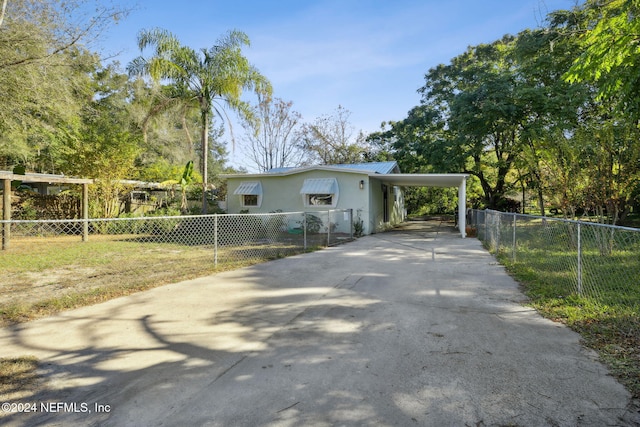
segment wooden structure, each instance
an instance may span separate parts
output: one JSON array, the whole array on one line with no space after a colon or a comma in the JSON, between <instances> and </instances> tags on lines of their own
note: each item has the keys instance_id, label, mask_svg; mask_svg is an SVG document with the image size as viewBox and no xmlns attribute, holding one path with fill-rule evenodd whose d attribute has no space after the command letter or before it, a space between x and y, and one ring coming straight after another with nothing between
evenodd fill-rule
<instances>
[{"instance_id":1,"label":"wooden structure","mask_svg":"<svg viewBox=\"0 0 640 427\"><path fill-rule=\"evenodd\" d=\"M2 250L8 249L10 245L11 213L11 181L21 181L26 183L43 182L53 184L81 184L83 189L82 194L82 219L84 220L83 227L83 241L88 241L88 185L95 182L91 179L71 178L60 175L29 173L23 175L5 171L0 171L0 180L2 181L3 197Z\"/></svg>"}]
</instances>

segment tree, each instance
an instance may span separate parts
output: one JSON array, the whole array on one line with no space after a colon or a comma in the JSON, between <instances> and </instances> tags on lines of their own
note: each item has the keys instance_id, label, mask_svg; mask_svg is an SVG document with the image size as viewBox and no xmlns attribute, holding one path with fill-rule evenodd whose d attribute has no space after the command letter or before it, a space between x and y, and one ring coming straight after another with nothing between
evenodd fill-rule
<instances>
[{"instance_id":1,"label":"tree","mask_svg":"<svg viewBox=\"0 0 640 427\"><path fill-rule=\"evenodd\" d=\"M90 15L82 12L86 0L71 0L63 2L52 0L4 0L0 12L0 26L10 31L0 33L0 44L10 47L0 58L0 70L36 63L43 64L58 57L66 52L77 50L78 48L85 49L87 44L94 40L112 24L127 16L129 10L114 6L105 6L98 2L91 8L94 13ZM49 48L44 50L39 49L43 41Z\"/></svg>"},{"instance_id":2,"label":"tree","mask_svg":"<svg viewBox=\"0 0 640 427\"><path fill-rule=\"evenodd\" d=\"M299 132L301 116L298 112L292 110L293 103L277 99L264 98L259 101L258 105L254 107L254 115L259 119L255 121L245 120L241 123L247 132L245 138L248 145L246 152L260 171L267 171L274 168L300 166L304 161L305 153L300 149L299 138Z\"/></svg>"},{"instance_id":3,"label":"tree","mask_svg":"<svg viewBox=\"0 0 640 427\"><path fill-rule=\"evenodd\" d=\"M447 145L445 139L445 123L440 113L427 105L420 105L411 109L406 118L400 121L394 121L383 124L383 130L369 135L367 139L383 156L378 160L383 161L394 159L404 173L428 173L436 171L458 171L463 168L463 164L451 163L449 162L456 159L447 153Z\"/></svg>"},{"instance_id":4,"label":"tree","mask_svg":"<svg viewBox=\"0 0 640 427\"><path fill-rule=\"evenodd\" d=\"M180 180L181 192L182 196L180 209L183 214L187 212L187 202L186 191L188 186L194 182L194 176L193 161L189 161L185 166Z\"/></svg>"},{"instance_id":5,"label":"tree","mask_svg":"<svg viewBox=\"0 0 640 427\"><path fill-rule=\"evenodd\" d=\"M591 82L597 84L600 98L615 99L619 100L619 108L627 113L632 113L637 121L640 117L640 50L637 45L640 40L640 0L587 0L583 7L576 7L573 11L580 26L578 30L569 33L568 37L578 37L581 49L581 53L567 72L565 78L570 82Z\"/></svg>"},{"instance_id":6,"label":"tree","mask_svg":"<svg viewBox=\"0 0 640 427\"><path fill-rule=\"evenodd\" d=\"M92 11L94 15L85 15L79 11L86 1L24 0L6 0L1 3L2 9L0 27L0 163L7 167L19 161L27 164L28 168L43 172L54 172L51 161L44 162L37 158L59 136L59 130L64 123L73 121L87 101L84 93L90 73L99 62L98 56L86 48L101 32L127 12L117 7L106 7L99 4Z\"/></svg>"},{"instance_id":7,"label":"tree","mask_svg":"<svg viewBox=\"0 0 640 427\"><path fill-rule=\"evenodd\" d=\"M163 29L141 30L138 36L138 45L142 53L148 46L154 49L153 55L147 59L141 56L133 60L128 67L130 74L149 75L156 81L167 79L176 85L176 96L189 102L196 102L200 113L203 187L203 213L207 213L207 200L209 136L210 121L214 113L225 120L220 104L222 102L245 118L251 118L251 110L249 104L241 99L242 90L251 89L259 93L271 94L271 86L267 79L259 73L242 54L241 47L249 45L249 38L241 31L231 31L217 41L217 44L208 49L196 51L189 47L182 45L175 35Z\"/></svg>"},{"instance_id":8,"label":"tree","mask_svg":"<svg viewBox=\"0 0 640 427\"><path fill-rule=\"evenodd\" d=\"M141 135L128 110L129 106L127 100L131 94L129 82L126 75L117 73L112 66L95 70L91 94L92 101L84 108L76 120L68 123L61 130L62 136L51 149L55 152L56 163L59 170L66 174L97 179L96 183L90 187L91 205L91 217L106 218L117 216L120 212L120 198L127 187L120 182L129 177L134 167L135 161L140 152Z\"/></svg>"},{"instance_id":9,"label":"tree","mask_svg":"<svg viewBox=\"0 0 640 427\"><path fill-rule=\"evenodd\" d=\"M471 47L463 54L453 59L449 65L441 65L430 70L425 77L426 83L419 91L423 94L422 103L440 114L446 125L446 137L438 142L439 149L434 152L446 156L447 164L459 168L456 172L465 172L477 177L484 191L486 205L492 209L500 208L505 201L506 194L511 188L509 176L514 167L514 163L521 148L520 131L525 112L518 103L518 93L520 82L516 73L516 66L509 54L513 41L513 36L505 36L502 40L486 45ZM450 172L453 170L444 170L440 172Z\"/></svg>"},{"instance_id":10,"label":"tree","mask_svg":"<svg viewBox=\"0 0 640 427\"><path fill-rule=\"evenodd\" d=\"M186 162L197 159L196 146L193 135L198 133L200 126L200 115L198 111L197 104L188 102L176 96L176 85L150 85L142 79L136 79L133 84L134 92L130 110L133 118L140 128L143 136L143 153L139 161L139 167L144 168L150 167L157 162L166 162L183 167Z\"/></svg>"},{"instance_id":11,"label":"tree","mask_svg":"<svg viewBox=\"0 0 640 427\"><path fill-rule=\"evenodd\" d=\"M353 134L354 130L349 121L351 112L339 105L332 115L325 115L318 118L311 124L304 124L301 134L300 146L308 155L312 162L323 164L357 163L362 161L367 150L365 142L365 136L361 133L354 139Z\"/></svg>"},{"instance_id":12,"label":"tree","mask_svg":"<svg viewBox=\"0 0 640 427\"><path fill-rule=\"evenodd\" d=\"M548 28L522 31L515 40L511 54L517 66L516 72L519 83L517 91L517 102L523 112L520 134L522 149L515 163L518 174L518 180L523 192L530 190L536 193L541 214L545 216L545 199L551 196L554 207L569 206L568 199L557 195L568 195L572 190L565 186L578 177L575 173L565 174L576 166L567 162L573 157L574 145L568 137L574 133L579 123L580 112L588 111L591 97L591 89L585 85L567 83L562 77L575 58L579 49L574 39L562 37L568 26L574 25L571 21L572 15L566 11L557 11L550 15Z\"/></svg>"}]
</instances>

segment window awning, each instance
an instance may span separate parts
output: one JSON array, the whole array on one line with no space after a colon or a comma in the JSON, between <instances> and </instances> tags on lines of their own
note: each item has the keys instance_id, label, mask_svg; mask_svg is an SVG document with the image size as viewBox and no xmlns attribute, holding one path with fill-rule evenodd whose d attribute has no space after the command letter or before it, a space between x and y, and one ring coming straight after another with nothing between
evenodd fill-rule
<instances>
[{"instance_id":1,"label":"window awning","mask_svg":"<svg viewBox=\"0 0 640 427\"><path fill-rule=\"evenodd\" d=\"M262 195L262 187L260 181L242 181L239 186L234 192L235 195Z\"/></svg>"},{"instance_id":2,"label":"window awning","mask_svg":"<svg viewBox=\"0 0 640 427\"><path fill-rule=\"evenodd\" d=\"M338 186L336 178L318 178L316 179L305 179L304 183L300 191L300 194L336 194L338 191Z\"/></svg>"}]
</instances>

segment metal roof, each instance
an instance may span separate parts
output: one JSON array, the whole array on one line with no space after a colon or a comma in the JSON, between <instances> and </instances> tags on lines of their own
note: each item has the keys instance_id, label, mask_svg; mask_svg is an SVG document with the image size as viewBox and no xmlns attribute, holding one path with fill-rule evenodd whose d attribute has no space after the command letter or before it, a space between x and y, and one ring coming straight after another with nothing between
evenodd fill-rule
<instances>
[{"instance_id":1,"label":"metal roof","mask_svg":"<svg viewBox=\"0 0 640 427\"><path fill-rule=\"evenodd\" d=\"M295 174L313 170L340 171L361 174L366 174L371 178L383 180L394 185L405 186L446 187L460 187L465 182L469 175L467 174L454 174L450 173L442 174L401 174L397 164L394 160L389 162L377 162L350 164L344 164L317 166L311 166L296 168L277 168L261 174L246 174L220 175L225 178L249 178L258 179L269 176L279 176Z\"/></svg>"},{"instance_id":2,"label":"metal roof","mask_svg":"<svg viewBox=\"0 0 640 427\"><path fill-rule=\"evenodd\" d=\"M273 168L266 172L266 174L279 174L301 172L307 170L317 169L334 168L353 170L378 174L383 174L398 173L399 169L397 164L394 160L387 162L375 162L346 164L335 164L299 167L291 167Z\"/></svg>"},{"instance_id":3,"label":"metal roof","mask_svg":"<svg viewBox=\"0 0 640 427\"><path fill-rule=\"evenodd\" d=\"M317 179L305 179L302 187L299 194L333 194L337 193L338 186L336 178L319 178Z\"/></svg>"},{"instance_id":4,"label":"metal roof","mask_svg":"<svg viewBox=\"0 0 640 427\"><path fill-rule=\"evenodd\" d=\"M370 172L378 174L385 174L398 173L399 169L395 161L390 161L388 162L372 162L366 163L346 164L342 164L328 165L326 166L348 169L364 171Z\"/></svg>"},{"instance_id":5,"label":"metal roof","mask_svg":"<svg viewBox=\"0 0 640 427\"><path fill-rule=\"evenodd\" d=\"M254 181L243 181L239 186L234 192L235 195L262 195L262 187L260 182Z\"/></svg>"}]
</instances>

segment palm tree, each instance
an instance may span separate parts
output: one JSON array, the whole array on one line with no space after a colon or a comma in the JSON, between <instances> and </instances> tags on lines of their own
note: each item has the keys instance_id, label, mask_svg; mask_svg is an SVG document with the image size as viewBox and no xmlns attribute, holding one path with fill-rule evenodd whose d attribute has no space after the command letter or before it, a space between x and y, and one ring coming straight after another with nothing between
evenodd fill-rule
<instances>
[{"instance_id":1,"label":"palm tree","mask_svg":"<svg viewBox=\"0 0 640 427\"><path fill-rule=\"evenodd\" d=\"M157 29L143 30L138 34L138 45L141 51L149 47L155 48L151 58L137 57L128 66L129 73L144 76L149 76L155 81L163 80L172 82L176 88L175 96L183 100L188 104L196 104L200 110L201 120L202 169L203 183L203 214L207 213L206 193L208 180L208 151L209 123L214 114L224 120L226 116L224 109L220 108L222 103L238 113L245 119L253 120L251 106L240 98L244 90L253 90L259 94L271 95L271 86L268 80L242 55L241 48L249 45L249 37L241 31L231 31L219 39L213 47L197 51L181 44L175 35L163 29Z\"/></svg>"}]
</instances>

